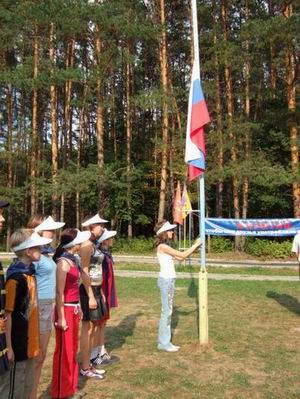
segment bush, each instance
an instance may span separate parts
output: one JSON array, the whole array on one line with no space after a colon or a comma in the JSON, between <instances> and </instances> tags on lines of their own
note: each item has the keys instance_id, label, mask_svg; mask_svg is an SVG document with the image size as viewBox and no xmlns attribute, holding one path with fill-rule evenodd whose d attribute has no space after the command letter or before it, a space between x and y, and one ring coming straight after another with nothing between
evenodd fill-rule
<instances>
[{"instance_id":1,"label":"bush","mask_svg":"<svg viewBox=\"0 0 300 399\"><path fill-rule=\"evenodd\" d=\"M231 251L234 249L234 242L232 239L228 238L215 236L210 238L210 251L214 253L221 253Z\"/></svg>"},{"instance_id":2,"label":"bush","mask_svg":"<svg viewBox=\"0 0 300 399\"><path fill-rule=\"evenodd\" d=\"M245 246L245 252L251 255L260 257L281 258L291 257L291 242L287 240L280 242L271 240L263 239L247 239Z\"/></svg>"},{"instance_id":3,"label":"bush","mask_svg":"<svg viewBox=\"0 0 300 399\"><path fill-rule=\"evenodd\" d=\"M291 255L291 241L287 240L279 241L275 239L266 239L247 237L245 244L245 253L257 257L261 257L278 259L292 256ZM154 254L155 252L153 237L147 238L142 236L130 239L123 237L117 237L114 243L113 250L114 253L132 254ZM221 253L234 251L234 237L231 238L214 236L210 238L210 249L211 253ZM177 243L174 247L177 249Z\"/></svg>"},{"instance_id":4,"label":"bush","mask_svg":"<svg viewBox=\"0 0 300 399\"><path fill-rule=\"evenodd\" d=\"M141 253L145 253L154 252L154 242L153 238L139 237L138 238L134 238L130 239L126 238L116 238L113 248L113 252L118 253L126 253L130 254Z\"/></svg>"}]
</instances>

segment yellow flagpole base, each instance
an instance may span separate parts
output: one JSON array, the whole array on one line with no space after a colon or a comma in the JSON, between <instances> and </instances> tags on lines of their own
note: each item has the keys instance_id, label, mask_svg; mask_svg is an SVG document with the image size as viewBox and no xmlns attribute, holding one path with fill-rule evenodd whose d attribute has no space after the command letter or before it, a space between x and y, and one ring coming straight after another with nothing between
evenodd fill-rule
<instances>
[{"instance_id":1,"label":"yellow flagpole base","mask_svg":"<svg viewBox=\"0 0 300 399\"><path fill-rule=\"evenodd\" d=\"M206 269L204 269L199 271L199 337L200 345L207 345L209 340L208 333L208 275Z\"/></svg>"}]
</instances>

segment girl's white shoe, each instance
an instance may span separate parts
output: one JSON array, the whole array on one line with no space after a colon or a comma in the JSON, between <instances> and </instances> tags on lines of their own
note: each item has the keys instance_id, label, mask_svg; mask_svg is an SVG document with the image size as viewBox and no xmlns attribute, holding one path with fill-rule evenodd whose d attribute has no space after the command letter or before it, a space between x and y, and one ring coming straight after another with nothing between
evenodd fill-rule
<instances>
[{"instance_id":1,"label":"girl's white shoe","mask_svg":"<svg viewBox=\"0 0 300 399\"><path fill-rule=\"evenodd\" d=\"M158 345L158 350L163 350L169 352L176 352L180 349L179 348L174 346L174 345L170 343L166 346L159 344Z\"/></svg>"}]
</instances>

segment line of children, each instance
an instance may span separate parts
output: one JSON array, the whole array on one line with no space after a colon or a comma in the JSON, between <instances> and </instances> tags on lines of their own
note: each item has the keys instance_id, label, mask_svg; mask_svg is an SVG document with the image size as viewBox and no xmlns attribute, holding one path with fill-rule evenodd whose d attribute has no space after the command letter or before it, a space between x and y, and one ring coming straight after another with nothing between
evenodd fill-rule
<instances>
[{"instance_id":1,"label":"line of children","mask_svg":"<svg viewBox=\"0 0 300 399\"><path fill-rule=\"evenodd\" d=\"M79 373L84 377L102 380L106 371L98 366L113 363L104 346L104 328L109 316L109 309L118 305L113 274L113 265L109 249L116 232L104 229L105 220L98 215L86 219L82 224L88 231L69 228L62 232L60 242L52 259L51 255L54 251L50 245L57 230L64 226L64 222L55 222L51 216L36 215L31 218L26 229L20 229L11 235L11 247L17 257L7 270L6 281L6 303L5 296L3 274L0 263L1 306L0 316L0 399L36 399L42 366L45 359L52 328L53 309L56 341L53 363L51 391L51 398L81 398L85 393L78 391L78 366L77 359L79 322L82 317L81 351L82 355L82 367ZM4 221L1 210L9 204L0 200L0 230ZM102 250L97 249L101 242Z\"/></svg>"}]
</instances>

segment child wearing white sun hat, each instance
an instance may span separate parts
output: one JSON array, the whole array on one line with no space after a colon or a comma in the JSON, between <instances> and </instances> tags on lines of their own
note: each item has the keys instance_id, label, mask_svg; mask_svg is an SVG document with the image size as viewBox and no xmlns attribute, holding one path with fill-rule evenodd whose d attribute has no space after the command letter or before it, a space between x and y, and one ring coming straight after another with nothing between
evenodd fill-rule
<instances>
[{"instance_id":1,"label":"child wearing white sun hat","mask_svg":"<svg viewBox=\"0 0 300 399\"><path fill-rule=\"evenodd\" d=\"M40 347L39 320L37 301L37 293L33 262L39 261L41 254L41 246L49 244L53 239L43 237L29 229L21 229L12 234L11 239L11 244L12 250L17 254L17 260L9 266L6 276L6 302L5 307L7 319L7 353L8 359L12 364L9 379L10 380L9 395L2 397L29 398L33 386L34 368L35 364L34 360L39 354Z\"/></svg>"},{"instance_id":2,"label":"child wearing white sun hat","mask_svg":"<svg viewBox=\"0 0 300 399\"><path fill-rule=\"evenodd\" d=\"M116 235L118 231L104 229L102 234L98 241L99 243L99 248L103 254L102 269L102 282L101 287L105 300L106 308L106 313L99 322L95 334L95 338L94 347L92 351L91 360L92 364L96 367L108 365L119 359L115 356L110 357L105 347L105 327L107 322L110 318L110 309L118 306L118 301L115 284L113 265L113 259L110 251L113 244L113 239Z\"/></svg>"},{"instance_id":3,"label":"child wearing white sun hat","mask_svg":"<svg viewBox=\"0 0 300 399\"><path fill-rule=\"evenodd\" d=\"M160 270L158 280L158 284L161 294L161 300L162 304L158 335L158 349L170 352L177 352L180 348L172 344L171 339L171 320L173 308L173 300L174 296L176 275L175 271L174 258L181 261L191 255L200 245L200 239L197 240L191 248L185 251L179 251L172 248L168 243L173 237L174 230L177 225L175 224L171 224L167 221L161 221L155 226L156 236L157 257L160 265Z\"/></svg>"},{"instance_id":4,"label":"child wearing white sun hat","mask_svg":"<svg viewBox=\"0 0 300 399\"><path fill-rule=\"evenodd\" d=\"M40 378L42 367L46 357L48 345L51 334L53 323L53 310L55 301L56 287L56 263L53 261L52 256L55 250L48 244L43 246L41 249L41 256L38 262L34 262L35 270L35 275L37 283L37 287L39 314L40 336L40 354L35 360L34 386L29 399L37 399L37 390ZM47 217L41 214L34 214L28 222L27 227L32 229L42 237L50 238L53 239L56 231L64 226L65 222L57 222L50 216Z\"/></svg>"},{"instance_id":5,"label":"child wearing white sun hat","mask_svg":"<svg viewBox=\"0 0 300 399\"><path fill-rule=\"evenodd\" d=\"M82 319L80 345L82 358L82 366L80 373L83 377L98 379L98 374L93 371L90 367L91 347L95 337L98 322L102 319L105 309L101 287L102 277L102 267L103 255L97 247L97 241L104 231L104 226L108 222L97 214L93 216L86 216L81 225L92 233L89 240L82 244L79 252L81 264L82 274L87 277L80 286L80 299L82 312L83 314Z\"/></svg>"},{"instance_id":6,"label":"child wearing white sun hat","mask_svg":"<svg viewBox=\"0 0 300 399\"><path fill-rule=\"evenodd\" d=\"M84 278L78 265L75 255L80 249L81 245L89 239L92 234L88 231L79 231L78 229L68 228L62 232L59 245L56 250L53 258L57 265L56 279L57 283L56 290L55 321L55 326L56 344L53 359L51 397L56 398L76 397L83 396L83 393L78 391L78 373L79 369L77 360L78 342L78 336L80 317L80 308L79 287L80 277ZM104 377L101 372L98 379L103 379Z\"/></svg>"}]
</instances>

